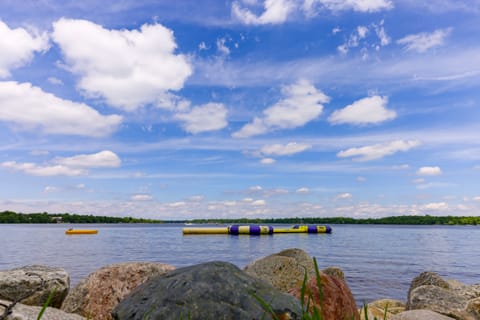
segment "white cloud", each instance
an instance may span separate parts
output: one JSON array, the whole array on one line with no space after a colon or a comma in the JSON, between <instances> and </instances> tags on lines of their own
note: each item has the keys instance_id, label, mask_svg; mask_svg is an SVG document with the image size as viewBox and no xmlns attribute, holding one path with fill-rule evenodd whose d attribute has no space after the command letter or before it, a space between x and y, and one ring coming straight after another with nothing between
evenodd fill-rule
<instances>
[{"instance_id":1,"label":"white cloud","mask_svg":"<svg viewBox=\"0 0 480 320\"><path fill-rule=\"evenodd\" d=\"M133 201L149 201L153 200L153 197L151 195L147 194L136 194L130 197L132 198L129 198Z\"/></svg>"},{"instance_id":2,"label":"white cloud","mask_svg":"<svg viewBox=\"0 0 480 320\"><path fill-rule=\"evenodd\" d=\"M397 43L405 46L405 49L409 51L415 51L421 53L426 51L431 48L443 45L446 37L450 34L451 28L446 29L438 29L431 33L426 33L426 32L415 34L408 35L401 39L397 40Z\"/></svg>"},{"instance_id":3,"label":"white cloud","mask_svg":"<svg viewBox=\"0 0 480 320\"><path fill-rule=\"evenodd\" d=\"M46 193L50 193L58 191L58 188L53 186L47 186L45 187L43 192Z\"/></svg>"},{"instance_id":4,"label":"white cloud","mask_svg":"<svg viewBox=\"0 0 480 320\"><path fill-rule=\"evenodd\" d=\"M384 26L384 21L382 20L379 25L374 25L375 30L378 37L380 41L380 46L385 46L389 44L390 44L391 40L387 33L386 32ZM378 45L377 47L377 51L379 49Z\"/></svg>"},{"instance_id":5,"label":"white cloud","mask_svg":"<svg viewBox=\"0 0 480 320\"><path fill-rule=\"evenodd\" d=\"M393 8L393 3L388 0L317 0L317 2L321 4L330 10L335 11L352 10L360 12L377 12L383 10L388 10Z\"/></svg>"},{"instance_id":6,"label":"white cloud","mask_svg":"<svg viewBox=\"0 0 480 320\"><path fill-rule=\"evenodd\" d=\"M407 164L403 164L401 165L396 165L392 166L392 169L395 170L406 170L410 168L411 167Z\"/></svg>"},{"instance_id":7,"label":"white cloud","mask_svg":"<svg viewBox=\"0 0 480 320\"><path fill-rule=\"evenodd\" d=\"M358 176L356 179L356 181L362 183L366 181L366 178L361 176Z\"/></svg>"},{"instance_id":8,"label":"white cloud","mask_svg":"<svg viewBox=\"0 0 480 320\"><path fill-rule=\"evenodd\" d=\"M341 158L354 157L358 157L355 159L362 161L366 161L378 159L388 156L400 151L404 152L409 150L420 145L420 141L416 140L410 140L406 141L402 140L396 140L390 142L378 144L357 148L351 148L337 153L337 156Z\"/></svg>"},{"instance_id":9,"label":"white cloud","mask_svg":"<svg viewBox=\"0 0 480 320\"><path fill-rule=\"evenodd\" d=\"M441 175L442 173L442 171L440 167L436 166L432 167L433 166L426 166L418 169L417 174L417 175L424 176L434 176Z\"/></svg>"},{"instance_id":10,"label":"white cloud","mask_svg":"<svg viewBox=\"0 0 480 320\"><path fill-rule=\"evenodd\" d=\"M348 193L343 193L336 195L334 199L334 201L350 199L352 198L352 194Z\"/></svg>"},{"instance_id":11,"label":"white cloud","mask_svg":"<svg viewBox=\"0 0 480 320\"><path fill-rule=\"evenodd\" d=\"M16 171L20 171L26 174L36 176L58 176L62 175L69 176L77 176L87 174L86 170L82 169L75 168L71 168L61 165L49 165L41 166L34 163L18 163L14 161L8 161L0 164L2 167Z\"/></svg>"},{"instance_id":12,"label":"white cloud","mask_svg":"<svg viewBox=\"0 0 480 320\"><path fill-rule=\"evenodd\" d=\"M98 153L87 155L80 155L64 158L59 157L54 159L49 163L42 165L28 162L26 163L18 163L14 161L9 161L1 163L0 166L11 170L24 172L26 174L36 176L76 176L88 174L88 169L95 168L111 168L120 166L121 162L117 155L110 151L102 151Z\"/></svg>"},{"instance_id":13,"label":"white cloud","mask_svg":"<svg viewBox=\"0 0 480 320\"><path fill-rule=\"evenodd\" d=\"M47 79L49 83L56 85L62 85L64 84L63 81L57 78L53 77L48 77Z\"/></svg>"},{"instance_id":14,"label":"white cloud","mask_svg":"<svg viewBox=\"0 0 480 320\"><path fill-rule=\"evenodd\" d=\"M227 109L223 104L219 103L209 103L204 105L198 106L193 108L187 112L183 113L178 113L175 118L183 122L182 126L184 129L186 131L194 134L209 131L213 131L218 130L225 128L228 124L227 119Z\"/></svg>"},{"instance_id":15,"label":"white cloud","mask_svg":"<svg viewBox=\"0 0 480 320\"><path fill-rule=\"evenodd\" d=\"M306 194L310 192L309 188L303 187L299 188L296 191L296 193L301 194Z\"/></svg>"},{"instance_id":16,"label":"white cloud","mask_svg":"<svg viewBox=\"0 0 480 320\"><path fill-rule=\"evenodd\" d=\"M358 100L342 109L334 111L328 119L331 124L351 124L358 125L375 124L390 120L395 119L397 115L395 111L387 109L388 97L373 96Z\"/></svg>"},{"instance_id":17,"label":"white cloud","mask_svg":"<svg viewBox=\"0 0 480 320\"><path fill-rule=\"evenodd\" d=\"M256 201L252 201L251 204L253 206L264 206L266 205L266 201L264 200L254 200Z\"/></svg>"},{"instance_id":18,"label":"white cloud","mask_svg":"<svg viewBox=\"0 0 480 320\"><path fill-rule=\"evenodd\" d=\"M322 92L318 90L309 82L305 80L301 80L290 86L283 87L282 92L286 98L271 106L263 111L263 118L255 117L252 123L246 125L232 135L235 138L246 138L257 135L280 129L290 129L300 127L320 116L323 110L323 103L329 102L329 97Z\"/></svg>"},{"instance_id":19,"label":"white cloud","mask_svg":"<svg viewBox=\"0 0 480 320\"><path fill-rule=\"evenodd\" d=\"M220 38L216 40L217 50L222 54L226 56L227 56L230 54L230 50L226 45L226 39L224 38Z\"/></svg>"},{"instance_id":20,"label":"white cloud","mask_svg":"<svg viewBox=\"0 0 480 320\"><path fill-rule=\"evenodd\" d=\"M448 210L449 208L448 204L445 202L437 202L433 203L429 203L421 206L421 210L434 211L441 211Z\"/></svg>"},{"instance_id":21,"label":"white cloud","mask_svg":"<svg viewBox=\"0 0 480 320\"><path fill-rule=\"evenodd\" d=\"M416 184L421 184L425 183L425 179L423 178L420 178L412 180L413 183Z\"/></svg>"},{"instance_id":22,"label":"white cloud","mask_svg":"<svg viewBox=\"0 0 480 320\"><path fill-rule=\"evenodd\" d=\"M302 143L290 142L285 145L279 144L266 145L260 149L260 152L265 155L269 155L286 156L291 155L302 152L311 148L311 145Z\"/></svg>"},{"instance_id":23,"label":"white cloud","mask_svg":"<svg viewBox=\"0 0 480 320\"><path fill-rule=\"evenodd\" d=\"M63 158L59 157L54 159L53 162L57 164L69 167L78 168L113 168L121 166L121 160L115 153L105 150L94 154L89 154L75 155L77 156Z\"/></svg>"},{"instance_id":24,"label":"white cloud","mask_svg":"<svg viewBox=\"0 0 480 320\"><path fill-rule=\"evenodd\" d=\"M10 76L10 70L16 68L26 65L31 61L35 52L42 52L48 50L49 46L47 33L40 34L34 32L30 32L22 28L10 29L4 22L0 20L0 78L4 78Z\"/></svg>"},{"instance_id":25,"label":"white cloud","mask_svg":"<svg viewBox=\"0 0 480 320\"><path fill-rule=\"evenodd\" d=\"M237 1L233 2L232 7L232 15L238 19L245 24L259 25L268 24L280 24L286 21L291 11L295 9L296 4L290 0L265 0L263 5L264 11L261 15L257 15L248 9L241 6Z\"/></svg>"},{"instance_id":26,"label":"white cloud","mask_svg":"<svg viewBox=\"0 0 480 320\"><path fill-rule=\"evenodd\" d=\"M263 188L262 187L257 185L258 186L255 186L249 187L249 191L254 192L258 192L263 190Z\"/></svg>"},{"instance_id":27,"label":"white cloud","mask_svg":"<svg viewBox=\"0 0 480 320\"><path fill-rule=\"evenodd\" d=\"M159 96L169 90L178 90L182 88L186 79L192 74L192 68L184 55L174 53L177 46L172 31L158 24L151 25L145 24L138 30L108 30L97 24L84 20L75 20L62 18L53 24L54 30L51 37L60 47L70 70L81 77L77 86L91 97L97 97L104 98L108 104L131 112L145 104L154 103Z\"/></svg>"},{"instance_id":28,"label":"white cloud","mask_svg":"<svg viewBox=\"0 0 480 320\"><path fill-rule=\"evenodd\" d=\"M20 83L9 81L7 82L0 82L0 121L12 122L18 125L21 129L28 130L33 130L50 134L66 134L90 136L104 136L108 135L117 129L122 120L122 116L114 115L104 116L100 114L94 109L83 103L77 103L59 98L38 88L33 86L29 83Z\"/></svg>"},{"instance_id":29,"label":"white cloud","mask_svg":"<svg viewBox=\"0 0 480 320\"><path fill-rule=\"evenodd\" d=\"M480 196L477 196L475 197L471 200L478 201L480 202Z\"/></svg>"},{"instance_id":30,"label":"white cloud","mask_svg":"<svg viewBox=\"0 0 480 320\"><path fill-rule=\"evenodd\" d=\"M277 161L275 159L271 158L262 158L260 161L261 164L268 165L273 164Z\"/></svg>"}]
</instances>

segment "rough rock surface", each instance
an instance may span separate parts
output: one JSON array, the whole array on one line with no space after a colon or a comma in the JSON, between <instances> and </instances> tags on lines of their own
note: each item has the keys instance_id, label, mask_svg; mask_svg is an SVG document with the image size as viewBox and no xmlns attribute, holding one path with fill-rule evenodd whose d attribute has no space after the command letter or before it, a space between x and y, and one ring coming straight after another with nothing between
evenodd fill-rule
<instances>
[{"instance_id":1,"label":"rough rock surface","mask_svg":"<svg viewBox=\"0 0 480 320\"><path fill-rule=\"evenodd\" d=\"M410 311L405 311L398 314L394 316L391 320L451 320L455 318L448 317L430 310L412 310Z\"/></svg>"},{"instance_id":2,"label":"rough rock surface","mask_svg":"<svg viewBox=\"0 0 480 320\"><path fill-rule=\"evenodd\" d=\"M301 288L304 279L305 271L307 272L307 277L310 279L315 277L315 272L312 258L304 251L300 249L287 249L275 254L256 260L244 268L244 271L248 274L256 278L263 279L281 291L286 292L293 288Z\"/></svg>"},{"instance_id":3,"label":"rough rock surface","mask_svg":"<svg viewBox=\"0 0 480 320\"><path fill-rule=\"evenodd\" d=\"M182 268L152 279L139 286L115 307L112 313L114 319L122 320L129 319L143 319L146 314L151 319L202 319L234 319L243 320L260 319L266 314L261 304L254 295L259 297L269 304L275 313L284 316L288 315L293 319L301 319L301 308L297 299L292 296L279 291L264 281L251 277L232 264L224 262L209 262L193 266Z\"/></svg>"},{"instance_id":4,"label":"rough rock surface","mask_svg":"<svg viewBox=\"0 0 480 320\"><path fill-rule=\"evenodd\" d=\"M132 262L128 263L124 263L108 265L94 272L89 275L70 291L62 306L62 310L71 313L76 313L86 317L90 316L96 319L106 320L111 319L110 313L115 305L136 287L150 278L166 273L175 269L175 267L165 264L141 262Z\"/></svg>"},{"instance_id":5,"label":"rough rock surface","mask_svg":"<svg viewBox=\"0 0 480 320\"><path fill-rule=\"evenodd\" d=\"M7 316L5 320L36 320L42 308L43 307L37 306L29 306L19 303L17 303L12 309L12 313ZM85 319L85 318L75 314L70 314L55 308L47 307L41 319L50 320L81 320ZM1 305L10 305L11 301L0 300L0 315L3 315L5 308Z\"/></svg>"},{"instance_id":6,"label":"rough rock surface","mask_svg":"<svg viewBox=\"0 0 480 320\"><path fill-rule=\"evenodd\" d=\"M392 320L393 316L401 312L405 311L405 304L399 300L387 299L380 299L382 300L377 300L367 304L367 311L368 319L374 319L375 317L378 319L384 319L385 314L385 310L387 311L386 316L386 320ZM363 307L359 310L360 314L360 319L365 320L365 311Z\"/></svg>"},{"instance_id":7,"label":"rough rock surface","mask_svg":"<svg viewBox=\"0 0 480 320\"><path fill-rule=\"evenodd\" d=\"M68 292L70 283L69 275L64 269L60 268L37 265L32 265L4 271L0 271L0 299L12 301L18 301L26 305L41 306L45 303L52 291L55 290L50 306L58 308L60 307Z\"/></svg>"},{"instance_id":8,"label":"rough rock surface","mask_svg":"<svg viewBox=\"0 0 480 320\"><path fill-rule=\"evenodd\" d=\"M315 278L310 279L307 283L307 292L310 292L310 295L306 294L305 301L311 295L312 301L311 308L315 307L322 312L321 313L324 320L353 319L359 319L359 315L355 301L351 292L348 286L344 280L338 277L328 275L322 272L320 273L321 283L321 298L317 283L317 279ZM301 289L295 288L289 292L301 300Z\"/></svg>"},{"instance_id":9,"label":"rough rock surface","mask_svg":"<svg viewBox=\"0 0 480 320\"><path fill-rule=\"evenodd\" d=\"M436 274L431 272L424 272L413 280L409 292L407 304L407 310L427 309L457 319L469 320L480 319L480 284L472 285L465 285L457 281L445 280Z\"/></svg>"}]
</instances>

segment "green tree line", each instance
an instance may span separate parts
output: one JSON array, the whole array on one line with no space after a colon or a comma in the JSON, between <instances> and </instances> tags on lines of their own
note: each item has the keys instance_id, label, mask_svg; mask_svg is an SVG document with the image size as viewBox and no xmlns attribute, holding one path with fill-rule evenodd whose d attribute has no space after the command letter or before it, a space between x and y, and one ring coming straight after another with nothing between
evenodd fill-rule
<instances>
[{"instance_id":1,"label":"green tree line","mask_svg":"<svg viewBox=\"0 0 480 320\"><path fill-rule=\"evenodd\" d=\"M0 212L0 223L160 223L163 221L128 217L111 217L105 216L83 215L65 213L53 214L49 214L45 212L41 213L33 213L27 214L21 213L17 213L9 211Z\"/></svg>"},{"instance_id":2,"label":"green tree line","mask_svg":"<svg viewBox=\"0 0 480 320\"><path fill-rule=\"evenodd\" d=\"M297 217L287 218L249 219L245 218L235 219L205 219L183 220L167 221L127 217L115 217L88 215L82 215L66 213L52 214L44 213L33 213L27 214L8 211L0 212L0 223L182 223L186 222L202 224L208 223L225 224L329 224L381 224L406 225L480 225L480 217L474 216L394 216L379 218L374 218L358 219L347 217L326 217L328 218L314 217L303 218Z\"/></svg>"},{"instance_id":3,"label":"green tree line","mask_svg":"<svg viewBox=\"0 0 480 320\"><path fill-rule=\"evenodd\" d=\"M472 216L396 216L378 218L374 218L358 219L346 217L308 218L301 218L297 217L291 218L254 219L197 219L188 221L194 223L217 223L228 224L232 223L251 224L381 224L404 225L480 225L480 217Z\"/></svg>"}]
</instances>

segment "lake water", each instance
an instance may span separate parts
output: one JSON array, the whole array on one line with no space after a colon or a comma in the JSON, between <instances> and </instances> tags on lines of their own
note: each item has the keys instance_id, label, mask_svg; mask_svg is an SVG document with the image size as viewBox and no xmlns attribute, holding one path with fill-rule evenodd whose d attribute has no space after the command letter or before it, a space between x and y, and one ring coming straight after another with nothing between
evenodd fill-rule
<instances>
[{"instance_id":1,"label":"lake water","mask_svg":"<svg viewBox=\"0 0 480 320\"><path fill-rule=\"evenodd\" d=\"M358 304L382 298L405 300L411 280L420 273L427 270L438 272L441 276L455 279L468 284L480 283L480 227L470 226L383 226L361 225L332 225L333 234L279 234L270 236L182 235L182 225L119 224L81 225L0 225L0 238L2 242L0 253L0 271L31 264L43 264L65 268L70 275L72 285L97 269L108 264L131 261L146 261L167 263L179 267L215 260L228 261L242 268L253 260L290 248L301 248L317 259L320 268L335 266L341 267ZM70 227L99 229L98 235L65 236L64 231Z\"/></svg>"}]
</instances>

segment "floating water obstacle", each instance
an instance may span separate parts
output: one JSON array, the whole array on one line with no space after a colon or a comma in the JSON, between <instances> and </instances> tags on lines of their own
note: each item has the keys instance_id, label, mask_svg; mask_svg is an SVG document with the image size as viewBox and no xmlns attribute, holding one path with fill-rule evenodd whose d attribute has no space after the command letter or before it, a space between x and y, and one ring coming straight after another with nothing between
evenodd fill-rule
<instances>
[{"instance_id":1,"label":"floating water obstacle","mask_svg":"<svg viewBox=\"0 0 480 320\"><path fill-rule=\"evenodd\" d=\"M67 235L75 235L92 234L97 234L98 232L98 230L92 229L69 229L65 231L66 236Z\"/></svg>"},{"instance_id":2,"label":"floating water obstacle","mask_svg":"<svg viewBox=\"0 0 480 320\"><path fill-rule=\"evenodd\" d=\"M249 235L269 235L277 233L332 233L332 228L327 225L296 225L289 228L285 228L273 226L247 225L232 225L227 227L189 227L183 228L183 234L219 234L242 235L242 234Z\"/></svg>"}]
</instances>

